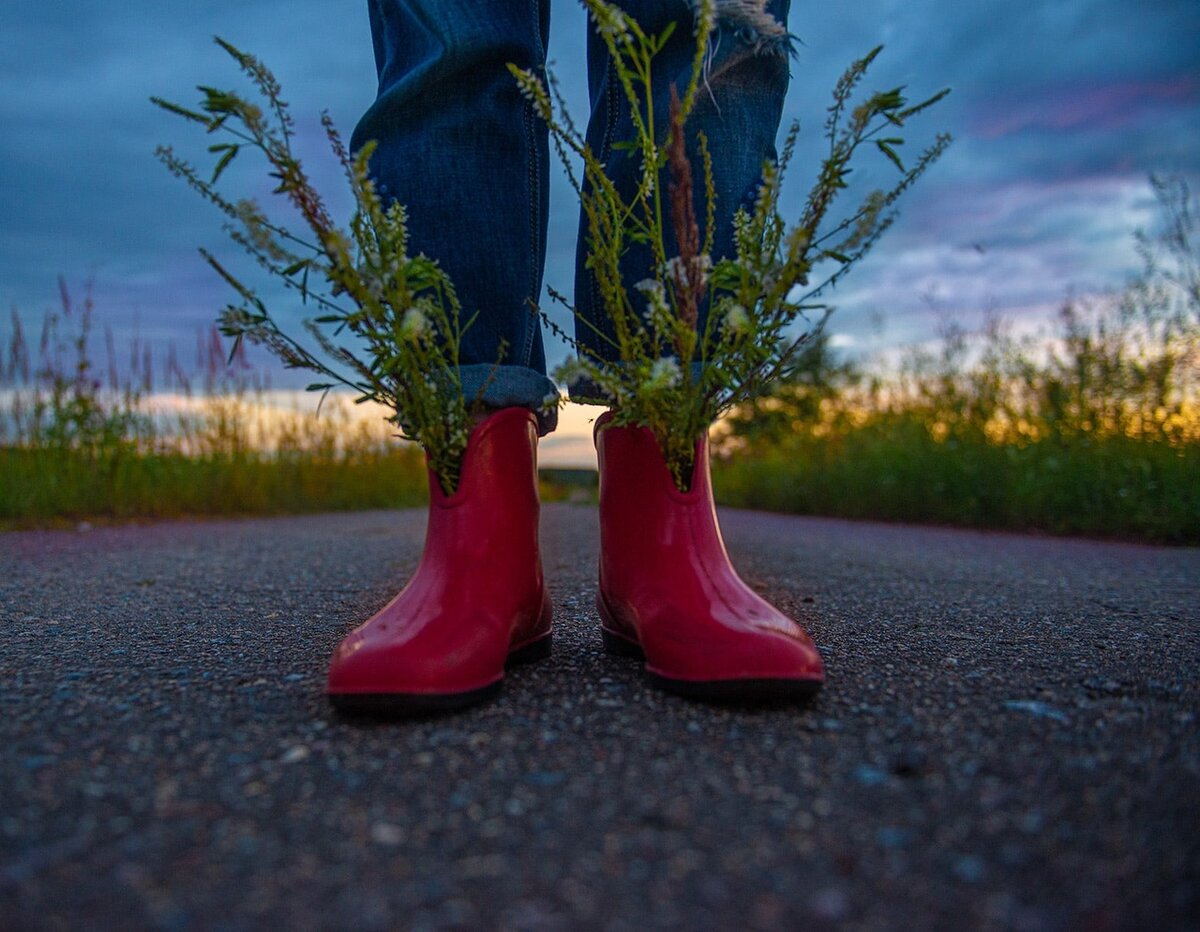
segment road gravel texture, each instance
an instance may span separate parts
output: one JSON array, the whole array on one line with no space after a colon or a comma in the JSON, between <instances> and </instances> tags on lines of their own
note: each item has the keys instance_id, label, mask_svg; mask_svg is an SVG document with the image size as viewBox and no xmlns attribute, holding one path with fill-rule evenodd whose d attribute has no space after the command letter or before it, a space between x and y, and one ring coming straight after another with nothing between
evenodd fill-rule
<instances>
[{"instance_id":1,"label":"road gravel texture","mask_svg":"<svg viewBox=\"0 0 1200 932\"><path fill-rule=\"evenodd\" d=\"M422 511L388 512L0 534L0 929L875 929L1184 930L1200 923L1200 750L1197 669L1200 653L1200 551L723 511L727 545L747 581L809 627L829 665L827 688L808 707L729 707L691 703L646 688L638 663L602 654L595 612L596 511L566 503L543 509L544 562L557 607L554 657L511 673L499 700L457 715L398 723L339 719L323 698L325 664L340 636L383 604L417 564L424 527Z\"/></svg>"}]
</instances>

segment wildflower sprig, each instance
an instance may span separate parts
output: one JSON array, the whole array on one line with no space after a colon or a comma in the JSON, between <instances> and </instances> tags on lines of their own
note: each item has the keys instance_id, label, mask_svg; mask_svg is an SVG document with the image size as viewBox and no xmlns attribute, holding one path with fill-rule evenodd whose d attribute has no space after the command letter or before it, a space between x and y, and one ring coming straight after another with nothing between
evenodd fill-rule
<instances>
[{"instance_id":1,"label":"wildflower sprig","mask_svg":"<svg viewBox=\"0 0 1200 932\"><path fill-rule=\"evenodd\" d=\"M393 420L408 437L421 443L445 492L455 491L471 418L458 374L459 347L466 326L452 283L432 258L408 255L407 217L400 203L385 208L367 172L373 142L351 156L327 113L321 117L326 137L345 174L356 206L348 230L337 226L292 149L294 123L275 76L254 57L218 38L215 42L231 56L265 101L266 110L235 92L202 86L198 111L155 97L153 103L200 126L221 140L207 147L216 160L207 177L167 146L158 147L157 156L177 176L225 213L227 234L265 269L317 310L317 315L302 322L303 336L284 329L259 295L204 249L205 259L241 298L220 313L221 332L234 339L234 352L244 340L265 346L289 367L314 371L322 379L307 388L325 393L341 386L355 391L357 402L378 401L394 411ZM254 199L229 199L215 187L232 160L247 149L266 159L275 190L298 215L305 231L302 235L272 219Z\"/></svg>"},{"instance_id":2,"label":"wildflower sprig","mask_svg":"<svg viewBox=\"0 0 1200 932\"><path fill-rule=\"evenodd\" d=\"M901 88L861 96L857 89L881 49L853 63L837 83L825 127L829 147L799 219L790 225L778 211L783 181L800 129L792 124L777 162L765 164L755 204L734 217L734 255L713 257L715 196L712 167L704 134L687 134L687 121L695 106L717 22L715 0L697 0L692 23L696 44L689 81L673 95L669 114L655 113L651 78L653 61L674 30L651 36L609 0L583 0L629 107L635 137L624 144L643 169L635 191L625 198L567 114L552 79L547 85L538 74L509 65L521 89L545 120L583 206L588 266L613 332L601 332L555 291L550 294L573 311L583 325L580 339L565 338L577 355L553 374L563 382L589 385L614 411L615 424L648 426L654 433L679 488L686 488L692 472L696 440L723 412L764 392L791 369L801 346L821 327L831 308L818 299L864 256L895 219L893 205L945 150L950 137L942 134L909 165L899 155L905 141L896 134L913 117L943 98L947 90L912 105ZM832 213L865 146L894 165L900 176L890 189L873 191L848 212ZM620 261L634 245L649 246L653 264L648 277L627 288ZM703 184L704 218L695 216L693 186ZM570 154L582 160L582 180L577 176ZM701 179L692 177L695 160L701 167ZM808 325L805 333L795 333L797 322Z\"/></svg>"}]
</instances>

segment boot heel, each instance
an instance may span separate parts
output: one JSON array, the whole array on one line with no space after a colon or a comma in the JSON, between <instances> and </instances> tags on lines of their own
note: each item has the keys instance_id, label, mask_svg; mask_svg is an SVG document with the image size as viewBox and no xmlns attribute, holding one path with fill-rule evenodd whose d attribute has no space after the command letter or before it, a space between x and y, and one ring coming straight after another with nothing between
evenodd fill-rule
<instances>
[{"instance_id":1,"label":"boot heel","mask_svg":"<svg viewBox=\"0 0 1200 932\"><path fill-rule=\"evenodd\" d=\"M620 635L614 633L602 627L601 634L605 651L610 654L641 660L646 658L640 645Z\"/></svg>"}]
</instances>

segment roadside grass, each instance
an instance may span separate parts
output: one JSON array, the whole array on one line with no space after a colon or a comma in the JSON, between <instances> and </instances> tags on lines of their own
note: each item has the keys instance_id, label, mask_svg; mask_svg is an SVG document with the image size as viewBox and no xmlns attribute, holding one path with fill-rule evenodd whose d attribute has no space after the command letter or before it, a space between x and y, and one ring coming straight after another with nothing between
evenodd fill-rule
<instances>
[{"instance_id":1,"label":"roadside grass","mask_svg":"<svg viewBox=\"0 0 1200 932\"><path fill-rule=\"evenodd\" d=\"M399 439L381 407L358 408L342 395L329 395L318 412L296 406L294 396L276 394L239 351L228 356L228 344L213 328L198 335L195 365L185 371L173 346L156 358L151 347L135 339L119 357L110 332L95 340L91 289L78 301L61 280L59 308L44 313L37 339L28 341L14 311L0 361L0 530L192 516L266 515L423 506L429 500L425 458L419 446ZM594 501L594 472L548 469L539 476L543 501ZM93 344L104 346L104 356L97 360Z\"/></svg>"},{"instance_id":2,"label":"roadside grass","mask_svg":"<svg viewBox=\"0 0 1200 932\"><path fill-rule=\"evenodd\" d=\"M825 344L817 343L806 374L718 427L714 482L721 504L792 513L1110 536L1168 543L1200 543L1200 429L1188 396L1163 383L1194 371L1194 340L1184 353L1177 340L1169 345L1178 364L1158 370L1163 379L1144 398L1095 373L1121 369L1084 333L1077 313L1066 322L1076 331L1067 358L1049 356L1036 365L1028 352L993 329L973 363L961 333L945 340L939 352L911 358L897 375L870 375L832 359ZM157 369L146 348L134 346L122 378L111 357L102 369L89 355L90 299L77 306L63 288L62 311L46 316L34 361L15 317L0 382L6 404L0 416L0 529L191 516L261 515L421 506L428 500L424 458L418 446L397 440L385 419L356 417L348 400L331 395L321 413L272 406L269 387L211 331L200 340L198 374L186 378L171 353ZM543 501L593 502L594 473L549 469L539 476ZM151 402L166 397L175 404L155 410ZM1066 376L1079 373L1087 392Z\"/></svg>"},{"instance_id":3,"label":"roadside grass","mask_svg":"<svg viewBox=\"0 0 1200 932\"><path fill-rule=\"evenodd\" d=\"M1200 543L1200 205L1182 177L1150 178L1157 207L1156 232L1134 234L1143 269L1118 293L1086 301L1067 301L1055 322L1039 332L1019 334L1001 318L989 314L981 331L969 333L947 316L939 340L910 350L897 364L876 359L858 363L837 357L824 336L814 340L799 366L769 394L738 410L713 432L720 455L714 485L725 503L790 512L1110 536L1173 543Z\"/></svg>"},{"instance_id":4,"label":"roadside grass","mask_svg":"<svg viewBox=\"0 0 1200 932\"><path fill-rule=\"evenodd\" d=\"M43 526L87 520L121 520L191 516L261 515L419 506L426 500L423 457L412 447L327 454L311 451L264 454L247 453L195 456L173 451L160 452L0 449L0 522L7 527Z\"/></svg>"},{"instance_id":5,"label":"roadside grass","mask_svg":"<svg viewBox=\"0 0 1200 932\"><path fill-rule=\"evenodd\" d=\"M70 526L80 523L205 516L280 515L346 510L392 509L423 506L428 501L424 457L416 446L405 444L388 448L330 452L300 450L283 453L222 453L199 456L174 451L143 453L130 450L80 451L0 447L0 529ZM539 476L542 502L590 503L595 501L593 472L590 483L568 470L543 470Z\"/></svg>"},{"instance_id":6,"label":"roadside grass","mask_svg":"<svg viewBox=\"0 0 1200 932\"><path fill-rule=\"evenodd\" d=\"M918 416L888 416L836 436L798 438L784 447L714 462L714 485L721 504L776 512L1110 537L1173 544L1200 544L1200 444L1177 445L1118 437L1083 437L1074 441L1052 438L1021 444L989 442L986 438L936 440Z\"/></svg>"},{"instance_id":7,"label":"roadside grass","mask_svg":"<svg viewBox=\"0 0 1200 932\"><path fill-rule=\"evenodd\" d=\"M794 513L1094 535L1177 544L1200 544L1200 206L1181 179L1151 179L1160 210L1159 234L1137 236L1145 268L1121 293L1089 303L1069 302L1048 331L1019 335L997 318L974 335L948 324L938 342L913 350L897 364L877 359L859 363L837 358L823 334L773 392L737 409L713 428L715 490L723 504ZM39 339L27 341L15 311L0 354L0 527L24 527L84 520L283 513L416 506L426 502L426 470L420 448L398 440L383 408L363 414L343 396L329 395L320 414L280 405L264 378L212 328L199 336L196 365L186 374L173 348L158 360L136 339L119 364L111 333L104 332L104 360L92 358L92 297L76 302L60 281L61 308L44 316ZM545 469L540 477L543 501L594 501L594 473Z\"/></svg>"},{"instance_id":8,"label":"roadside grass","mask_svg":"<svg viewBox=\"0 0 1200 932\"><path fill-rule=\"evenodd\" d=\"M1200 544L1200 408L1197 398L1200 345L1195 328L1160 336L1156 350L1130 349L1129 341L1145 337L1143 331L1117 332L1106 308L1066 308L1057 334L1018 341L997 325L981 334L948 333L936 348L913 353L895 370L864 370L834 358L822 340L813 345L808 371L717 426L714 489L723 504L781 512L1105 536L1175 544Z\"/></svg>"},{"instance_id":9,"label":"roadside grass","mask_svg":"<svg viewBox=\"0 0 1200 932\"><path fill-rule=\"evenodd\" d=\"M1110 308L1065 308L1057 333L1018 340L999 324L974 336L952 330L936 348L910 353L897 370L865 369L835 359L822 339L813 344L806 371L716 427L714 489L723 504L783 512L1107 536L1175 544L1200 544L1200 342L1194 325L1156 335L1155 345L1147 348L1143 324L1115 327Z\"/></svg>"},{"instance_id":10,"label":"roadside grass","mask_svg":"<svg viewBox=\"0 0 1200 932\"><path fill-rule=\"evenodd\" d=\"M1195 333L1167 338L1158 356L1124 355L1131 332L1114 332L1110 321L1071 310L1050 354L1039 357L996 327L974 345L962 334L949 334L938 351L912 356L897 373L868 373L833 359L824 342L816 343L806 371L760 403L717 426L714 483L722 504L783 512L1096 535L1170 543L1200 543L1200 428L1194 405ZM194 516L257 515L421 506L427 499L424 457L417 446L397 440L394 428L381 417L358 417L346 399L331 395L321 414L273 405L269 386L212 331L199 340L197 374L185 376L172 352L157 368L146 347L134 346L124 370L110 356L103 368L90 356L91 300L76 305L63 287L61 311L47 315L33 353L15 316L0 377L0 528ZM544 501L594 502L595 474L544 469L539 480ZM1128 379L1128 357L1155 378Z\"/></svg>"},{"instance_id":11,"label":"roadside grass","mask_svg":"<svg viewBox=\"0 0 1200 932\"><path fill-rule=\"evenodd\" d=\"M226 343L213 328L198 335L196 364L185 371L173 346L157 360L149 346L136 339L119 360L110 331L103 334L104 360L93 358L93 304L90 288L81 302L73 299L64 282L60 282L60 308L44 314L37 340L27 340L14 311L0 364L0 527L32 527L77 522L210 515L282 514L347 509L392 508L421 505L427 498L424 457L417 446L395 439L395 428L381 417L361 417L346 398L330 398L320 414L283 401L239 352L229 356Z\"/></svg>"}]
</instances>

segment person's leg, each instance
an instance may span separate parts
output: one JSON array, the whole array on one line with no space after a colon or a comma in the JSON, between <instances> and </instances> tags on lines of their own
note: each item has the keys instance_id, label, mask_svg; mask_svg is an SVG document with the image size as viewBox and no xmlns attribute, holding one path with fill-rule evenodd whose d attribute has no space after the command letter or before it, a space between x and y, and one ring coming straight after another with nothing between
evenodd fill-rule
<instances>
[{"instance_id":1,"label":"person's leg","mask_svg":"<svg viewBox=\"0 0 1200 932\"><path fill-rule=\"evenodd\" d=\"M543 434L553 429L557 410L541 411L544 398L556 389L546 374L540 323L528 303L540 299L545 253L548 180L548 141L546 127L519 93L506 63L537 69L544 66L549 24L549 0L368 0L379 82L378 97L355 128L350 145L356 150L370 139L379 143L369 168L384 199L402 202L408 212L412 251L437 260L453 281L467 318L479 312L462 341L462 380L468 402L478 396L490 409L521 405L535 411Z\"/></svg>"},{"instance_id":2,"label":"person's leg","mask_svg":"<svg viewBox=\"0 0 1200 932\"><path fill-rule=\"evenodd\" d=\"M599 460L601 546L597 603L606 650L643 659L653 684L691 698L804 700L818 691L825 676L818 650L804 629L764 600L741 580L728 559L717 523L710 482L707 437L697 437L695 465L687 491L677 489L653 434L646 428L613 425L607 413L595 425ZM786 0L776 0L760 11L752 0L718 3L726 12L714 37L706 78L686 130L694 177L703 177L694 142L699 131L707 137L716 187L714 261L733 253L732 219L739 206L749 206L756 196L764 160L775 157L775 142L788 80ZM641 163L613 145L633 137L627 102L612 73L603 45L591 36L589 66L593 110L588 139L626 197L636 189ZM656 66L655 114L667 114L671 84L687 85L694 46L692 20L684 1L624 0L619 4L650 32L659 33L673 17L680 21ZM590 322L611 334L611 326L580 256L575 301ZM622 276L630 285L652 274L652 254L648 248L632 248L623 259ZM613 349L581 323L576 334L600 358L612 360ZM696 216L705 217L704 185L696 185ZM593 387L575 385L572 394L585 399ZM668 257L678 249L668 243Z\"/></svg>"},{"instance_id":3,"label":"person's leg","mask_svg":"<svg viewBox=\"0 0 1200 932\"><path fill-rule=\"evenodd\" d=\"M687 126L686 138L694 179L704 178L695 138L703 132L712 160L715 194L714 261L734 253L733 218L739 207L753 207L764 161L776 157L775 145L789 79L789 37L785 28L790 0L768 0L762 13L755 14L753 0L721 0L706 76ZM591 29L588 38L588 76L592 110L586 138L622 196L631 197L641 178L641 157L616 145L635 138L629 103L616 77L603 42ZM658 34L674 21L676 31L654 62L654 110L659 135L665 142L672 84L682 93L689 81L695 47L691 0L616 0L649 34ZM576 326L576 340L598 359L613 361L615 350L610 342L595 335L594 327L611 338L615 335L591 274L586 270L586 219L581 214L575 278L575 303L582 319ZM633 245L621 263L623 280L630 285L651 276L653 260L649 246ZM703 184L694 184L696 216L703 222L706 209ZM571 397L582 401L597 394L589 383L572 385ZM678 254L670 224L666 223L667 256ZM704 329L707 307L701 307L700 328Z\"/></svg>"},{"instance_id":4,"label":"person's leg","mask_svg":"<svg viewBox=\"0 0 1200 932\"><path fill-rule=\"evenodd\" d=\"M520 96L505 64L541 67L548 24L547 0L368 0L381 88L377 100L360 122L351 141L356 150L372 138L379 143L370 167L382 195L407 207L411 250L437 260L452 278L466 315L479 314L464 335L462 379L468 400L478 396L492 412L476 424L469 437L456 490L447 496L432 473L425 548L417 571L399 595L341 641L330 664L327 693L339 710L399 714L463 707L498 691L507 665L548 655L553 614L543 579L538 536L537 436L555 425L541 405L554 386L546 376L539 323L526 304L540 294L547 215L547 131Z\"/></svg>"}]
</instances>

